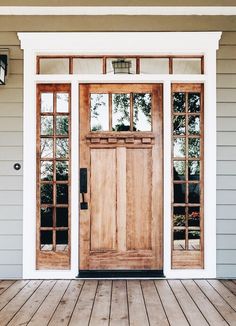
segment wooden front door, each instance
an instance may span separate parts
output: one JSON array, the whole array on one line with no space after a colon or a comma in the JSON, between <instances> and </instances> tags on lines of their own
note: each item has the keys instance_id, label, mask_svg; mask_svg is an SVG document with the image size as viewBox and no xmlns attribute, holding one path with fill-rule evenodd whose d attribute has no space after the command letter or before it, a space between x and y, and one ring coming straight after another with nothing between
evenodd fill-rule
<instances>
[{"instance_id":1,"label":"wooden front door","mask_svg":"<svg viewBox=\"0 0 236 326\"><path fill-rule=\"evenodd\" d=\"M88 84L80 86L80 193L81 208L80 213L80 271L109 270L162 270L163 263L162 254L162 239L163 235L162 222L163 183L162 118L162 84Z\"/></svg>"}]
</instances>

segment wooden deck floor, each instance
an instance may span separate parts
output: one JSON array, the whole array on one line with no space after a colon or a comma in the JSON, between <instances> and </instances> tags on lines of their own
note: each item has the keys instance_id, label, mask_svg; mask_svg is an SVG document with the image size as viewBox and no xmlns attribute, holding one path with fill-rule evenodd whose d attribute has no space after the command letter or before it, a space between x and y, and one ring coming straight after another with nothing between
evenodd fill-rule
<instances>
[{"instance_id":1,"label":"wooden deck floor","mask_svg":"<svg viewBox=\"0 0 236 326\"><path fill-rule=\"evenodd\" d=\"M158 325L164 326L169 325L179 326L192 325L200 326L209 325L236 325L236 280L164 280L148 281L144 280L112 281L108 280L100 281L91 280L87 281L77 280L32 280L28 281L24 280L12 281L0 281L0 326L9 325L13 326L20 325L36 325L40 326L49 325L59 326L63 325L84 326L89 325L98 326L102 325L121 326L131 325L135 326Z\"/></svg>"}]
</instances>

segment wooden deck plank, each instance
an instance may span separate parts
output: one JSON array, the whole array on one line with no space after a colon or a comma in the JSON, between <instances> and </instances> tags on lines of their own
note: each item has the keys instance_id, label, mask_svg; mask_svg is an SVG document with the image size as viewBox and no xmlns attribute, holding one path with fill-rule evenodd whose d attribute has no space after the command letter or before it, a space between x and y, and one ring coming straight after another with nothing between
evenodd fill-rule
<instances>
[{"instance_id":1,"label":"wooden deck plank","mask_svg":"<svg viewBox=\"0 0 236 326\"><path fill-rule=\"evenodd\" d=\"M178 280L170 280L168 282L171 287L173 292L179 303L185 315L191 326L199 326L199 325L203 326L208 325L208 324L196 305L184 287L182 283Z\"/></svg>"},{"instance_id":2,"label":"wooden deck plank","mask_svg":"<svg viewBox=\"0 0 236 326\"><path fill-rule=\"evenodd\" d=\"M32 295L42 282L37 280L35 281L31 281L19 292L0 312L0 316L1 326L4 326L8 324L8 323L21 308L31 295Z\"/></svg>"},{"instance_id":3,"label":"wooden deck plank","mask_svg":"<svg viewBox=\"0 0 236 326\"><path fill-rule=\"evenodd\" d=\"M142 292L140 281L128 281L127 286L128 301L129 311L130 326L142 326L149 325L148 317L146 311L145 305L143 297Z\"/></svg>"},{"instance_id":4,"label":"wooden deck plank","mask_svg":"<svg viewBox=\"0 0 236 326\"><path fill-rule=\"evenodd\" d=\"M155 285L153 281L141 281L141 285L143 293L145 303L148 315L150 325L152 326L163 325L161 326L169 325L167 318L160 299L157 292Z\"/></svg>"},{"instance_id":5,"label":"wooden deck plank","mask_svg":"<svg viewBox=\"0 0 236 326\"><path fill-rule=\"evenodd\" d=\"M236 284L231 280L221 280L222 284L224 284L235 296L236 294Z\"/></svg>"},{"instance_id":6,"label":"wooden deck plank","mask_svg":"<svg viewBox=\"0 0 236 326\"><path fill-rule=\"evenodd\" d=\"M76 303L81 291L84 282L82 281L76 280L72 280L70 284L60 302L51 320L48 325L52 326L56 326L61 325L59 326L67 325L70 319Z\"/></svg>"},{"instance_id":7,"label":"wooden deck plank","mask_svg":"<svg viewBox=\"0 0 236 326\"><path fill-rule=\"evenodd\" d=\"M110 326L128 326L129 324L128 308L127 297L127 292L126 281L113 281L112 292L111 307L110 322Z\"/></svg>"},{"instance_id":8,"label":"wooden deck plank","mask_svg":"<svg viewBox=\"0 0 236 326\"><path fill-rule=\"evenodd\" d=\"M5 291L3 293L0 297L0 310L4 308L4 306L8 304L12 299L29 281L24 280L20 280L18 281L17 281L12 285Z\"/></svg>"},{"instance_id":9,"label":"wooden deck plank","mask_svg":"<svg viewBox=\"0 0 236 326\"><path fill-rule=\"evenodd\" d=\"M89 325L94 326L107 326L109 323L110 306L111 302L111 292L112 282L110 281L99 281L95 298L94 305L92 311L90 323Z\"/></svg>"},{"instance_id":10,"label":"wooden deck plank","mask_svg":"<svg viewBox=\"0 0 236 326\"><path fill-rule=\"evenodd\" d=\"M44 300L51 290L54 285L55 285L56 281L50 280L46 280L42 282L42 283L35 292L13 318L8 325L9 326L16 326L27 325Z\"/></svg>"},{"instance_id":11,"label":"wooden deck plank","mask_svg":"<svg viewBox=\"0 0 236 326\"><path fill-rule=\"evenodd\" d=\"M223 317L230 325L236 325L236 313L225 301L209 283L205 280L195 280L196 283L208 298Z\"/></svg>"},{"instance_id":12,"label":"wooden deck plank","mask_svg":"<svg viewBox=\"0 0 236 326\"><path fill-rule=\"evenodd\" d=\"M216 309L211 303L208 299L199 288L193 280L183 280L182 282L188 292L191 296L197 306L210 324L210 325L219 326L228 325Z\"/></svg>"},{"instance_id":13,"label":"wooden deck plank","mask_svg":"<svg viewBox=\"0 0 236 326\"><path fill-rule=\"evenodd\" d=\"M214 288L224 299L236 312L236 296L218 280L208 280L209 284L214 287Z\"/></svg>"},{"instance_id":14,"label":"wooden deck plank","mask_svg":"<svg viewBox=\"0 0 236 326\"><path fill-rule=\"evenodd\" d=\"M17 281L14 280L4 280L6 281L1 281L0 286L0 295L5 291L13 284Z\"/></svg>"},{"instance_id":15,"label":"wooden deck plank","mask_svg":"<svg viewBox=\"0 0 236 326\"><path fill-rule=\"evenodd\" d=\"M95 281L91 280L92 281L85 281L79 298L76 304L74 311L73 311L69 325L72 326L81 326L88 325L89 323L90 318L93 305L97 287L99 282Z\"/></svg>"},{"instance_id":16,"label":"wooden deck plank","mask_svg":"<svg viewBox=\"0 0 236 326\"><path fill-rule=\"evenodd\" d=\"M60 280L56 282L56 283L52 290L51 290L49 294L35 314L31 320L28 325L41 326L47 325L49 322L62 297L69 284L69 281L65 280Z\"/></svg>"}]
</instances>

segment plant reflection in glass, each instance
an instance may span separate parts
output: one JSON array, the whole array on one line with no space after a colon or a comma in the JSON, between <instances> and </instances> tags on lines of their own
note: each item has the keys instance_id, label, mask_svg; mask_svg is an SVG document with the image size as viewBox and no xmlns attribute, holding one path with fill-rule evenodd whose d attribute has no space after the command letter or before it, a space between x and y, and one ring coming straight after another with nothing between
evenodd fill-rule
<instances>
[{"instance_id":1,"label":"plant reflection in glass","mask_svg":"<svg viewBox=\"0 0 236 326\"><path fill-rule=\"evenodd\" d=\"M108 131L109 129L109 123L108 102L108 94L91 94L90 97L90 102L91 122L91 131Z\"/></svg>"}]
</instances>

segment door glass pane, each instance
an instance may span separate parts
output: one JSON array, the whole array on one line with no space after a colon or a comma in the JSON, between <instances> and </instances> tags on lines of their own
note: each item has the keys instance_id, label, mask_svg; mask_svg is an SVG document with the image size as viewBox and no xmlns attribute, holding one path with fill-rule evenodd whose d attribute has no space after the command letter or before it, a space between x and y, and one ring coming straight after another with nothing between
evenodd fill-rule
<instances>
[{"instance_id":1,"label":"door glass pane","mask_svg":"<svg viewBox=\"0 0 236 326\"><path fill-rule=\"evenodd\" d=\"M174 112L178 112L182 113L185 112L186 106L186 94L182 92L177 92L173 93L173 110Z\"/></svg>"},{"instance_id":2,"label":"door glass pane","mask_svg":"<svg viewBox=\"0 0 236 326\"><path fill-rule=\"evenodd\" d=\"M174 246L174 250L185 250L186 248L186 242L185 240L186 230L181 229L177 229L175 230L174 231L173 238Z\"/></svg>"},{"instance_id":3,"label":"door glass pane","mask_svg":"<svg viewBox=\"0 0 236 326\"><path fill-rule=\"evenodd\" d=\"M130 130L130 94L112 94L112 130L115 131L126 131Z\"/></svg>"},{"instance_id":4,"label":"door glass pane","mask_svg":"<svg viewBox=\"0 0 236 326\"><path fill-rule=\"evenodd\" d=\"M185 207L174 207L174 211L173 214L174 212L173 221L173 226L178 226L180 227L185 226Z\"/></svg>"},{"instance_id":5,"label":"door glass pane","mask_svg":"<svg viewBox=\"0 0 236 326\"><path fill-rule=\"evenodd\" d=\"M174 157L185 157L186 153L185 152L185 145L186 143L185 138L177 138L175 139L174 140Z\"/></svg>"},{"instance_id":6,"label":"door glass pane","mask_svg":"<svg viewBox=\"0 0 236 326\"><path fill-rule=\"evenodd\" d=\"M108 94L91 94L90 97L90 102L91 122L91 131L108 131L109 129L109 105Z\"/></svg>"},{"instance_id":7,"label":"door glass pane","mask_svg":"<svg viewBox=\"0 0 236 326\"><path fill-rule=\"evenodd\" d=\"M66 208L63 207L62 209L61 207L56 209L56 226L59 227L68 227L68 210L67 206Z\"/></svg>"},{"instance_id":8,"label":"door glass pane","mask_svg":"<svg viewBox=\"0 0 236 326\"><path fill-rule=\"evenodd\" d=\"M186 168L185 161L174 161L174 167L173 172L174 180L184 180L186 179L185 174L186 174L185 172Z\"/></svg>"},{"instance_id":9,"label":"door glass pane","mask_svg":"<svg viewBox=\"0 0 236 326\"><path fill-rule=\"evenodd\" d=\"M61 139L56 139L56 158L68 158L69 152L69 142L67 138L59 138Z\"/></svg>"},{"instance_id":10,"label":"door glass pane","mask_svg":"<svg viewBox=\"0 0 236 326\"><path fill-rule=\"evenodd\" d=\"M56 200L57 204L68 204L68 185L66 184L57 184L56 189Z\"/></svg>"},{"instance_id":11,"label":"door glass pane","mask_svg":"<svg viewBox=\"0 0 236 326\"><path fill-rule=\"evenodd\" d=\"M198 207L189 207L188 210L188 226L191 227L200 227L200 208Z\"/></svg>"},{"instance_id":12,"label":"door glass pane","mask_svg":"<svg viewBox=\"0 0 236 326\"><path fill-rule=\"evenodd\" d=\"M53 139L48 139L45 138L41 139L41 158L53 158Z\"/></svg>"},{"instance_id":13,"label":"door glass pane","mask_svg":"<svg viewBox=\"0 0 236 326\"><path fill-rule=\"evenodd\" d=\"M188 126L189 130L189 134L195 135L199 135L200 133L200 117L198 116L189 116Z\"/></svg>"},{"instance_id":14,"label":"door glass pane","mask_svg":"<svg viewBox=\"0 0 236 326\"><path fill-rule=\"evenodd\" d=\"M53 133L53 116L41 116L41 135L52 135Z\"/></svg>"},{"instance_id":15,"label":"door glass pane","mask_svg":"<svg viewBox=\"0 0 236 326\"><path fill-rule=\"evenodd\" d=\"M188 164L188 174L189 172L188 179L190 180L194 180L198 181L200 178L200 162L198 161L189 161Z\"/></svg>"},{"instance_id":16,"label":"door glass pane","mask_svg":"<svg viewBox=\"0 0 236 326\"><path fill-rule=\"evenodd\" d=\"M189 93L188 96L188 112L195 113L199 113L200 111L200 93Z\"/></svg>"},{"instance_id":17,"label":"door glass pane","mask_svg":"<svg viewBox=\"0 0 236 326\"><path fill-rule=\"evenodd\" d=\"M53 180L53 162L47 161L41 161L41 180L44 181L49 181Z\"/></svg>"},{"instance_id":18,"label":"door glass pane","mask_svg":"<svg viewBox=\"0 0 236 326\"><path fill-rule=\"evenodd\" d=\"M56 162L56 180L60 180L64 181L68 180L68 161L59 161L61 162Z\"/></svg>"},{"instance_id":19,"label":"door glass pane","mask_svg":"<svg viewBox=\"0 0 236 326\"><path fill-rule=\"evenodd\" d=\"M200 230L192 230L190 231L189 229L188 234L188 249L191 250L200 250Z\"/></svg>"},{"instance_id":20,"label":"door glass pane","mask_svg":"<svg viewBox=\"0 0 236 326\"><path fill-rule=\"evenodd\" d=\"M133 125L134 131L151 131L152 127L151 107L152 103L152 98L151 94L145 93L134 93L133 96L133 112L134 116Z\"/></svg>"},{"instance_id":21,"label":"door glass pane","mask_svg":"<svg viewBox=\"0 0 236 326\"><path fill-rule=\"evenodd\" d=\"M56 94L56 111L59 113L68 113L69 109L69 95L70 94L61 92Z\"/></svg>"},{"instance_id":22,"label":"door glass pane","mask_svg":"<svg viewBox=\"0 0 236 326\"><path fill-rule=\"evenodd\" d=\"M189 194L188 199L189 203L200 203L200 191L199 184L189 184Z\"/></svg>"},{"instance_id":23,"label":"door glass pane","mask_svg":"<svg viewBox=\"0 0 236 326\"><path fill-rule=\"evenodd\" d=\"M200 139L198 138L189 138L188 143L189 143L188 148L189 146L188 152L188 156L191 158L196 158L200 157Z\"/></svg>"},{"instance_id":24,"label":"door glass pane","mask_svg":"<svg viewBox=\"0 0 236 326\"><path fill-rule=\"evenodd\" d=\"M53 232L54 231L50 230L45 231L47 230L43 231L40 231L40 242L41 246L40 246L42 251L51 251L53 248L53 244L52 246L53 240Z\"/></svg>"},{"instance_id":25,"label":"door glass pane","mask_svg":"<svg viewBox=\"0 0 236 326\"><path fill-rule=\"evenodd\" d=\"M68 116L57 116L56 119L56 135L68 135L69 129L68 131L69 127L69 121Z\"/></svg>"},{"instance_id":26,"label":"door glass pane","mask_svg":"<svg viewBox=\"0 0 236 326\"><path fill-rule=\"evenodd\" d=\"M41 187L41 203L44 204L53 204L53 185L51 184L42 184Z\"/></svg>"},{"instance_id":27,"label":"door glass pane","mask_svg":"<svg viewBox=\"0 0 236 326\"><path fill-rule=\"evenodd\" d=\"M67 251L68 249L68 231L66 230L64 231L56 231L56 251Z\"/></svg>"},{"instance_id":28,"label":"door glass pane","mask_svg":"<svg viewBox=\"0 0 236 326\"><path fill-rule=\"evenodd\" d=\"M49 207L45 207L47 208L41 208L41 227L53 227L53 208Z\"/></svg>"},{"instance_id":29,"label":"door glass pane","mask_svg":"<svg viewBox=\"0 0 236 326\"><path fill-rule=\"evenodd\" d=\"M185 203L185 201L186 195L185 197L186 191L186 185L184 184L174 184L174 203Z\"/></svg>"},{"instance_id":30,"label":"door glass pane","mask_svg":"<svg viewBox=\"0 0 236 326\"><path fill-rule=\"evenodd\" d=\"M140 61L140 73L145 74L169 74L169 59L167 58L141 58Z\"/></svg>"},{"instance_id":31,"label":"door glass pane","mask_svg":"<svg viewBox=\"0 0 236 326\"><path fill-rule=\"evenodd\" d=\"M41 112L44 113L53 112L53 93L41 93Z\"/></svg>"},{"instance_id":32,"label":"door glass pane","mask_svg":"<svg viewBox=\"0 0 236 326\"><path fill-rule=\"evenodd\" d=\"M173 123L173 134L176 135L184 135L185 133L185 116L174 116Z\"/></svg>"}]
</instances>

